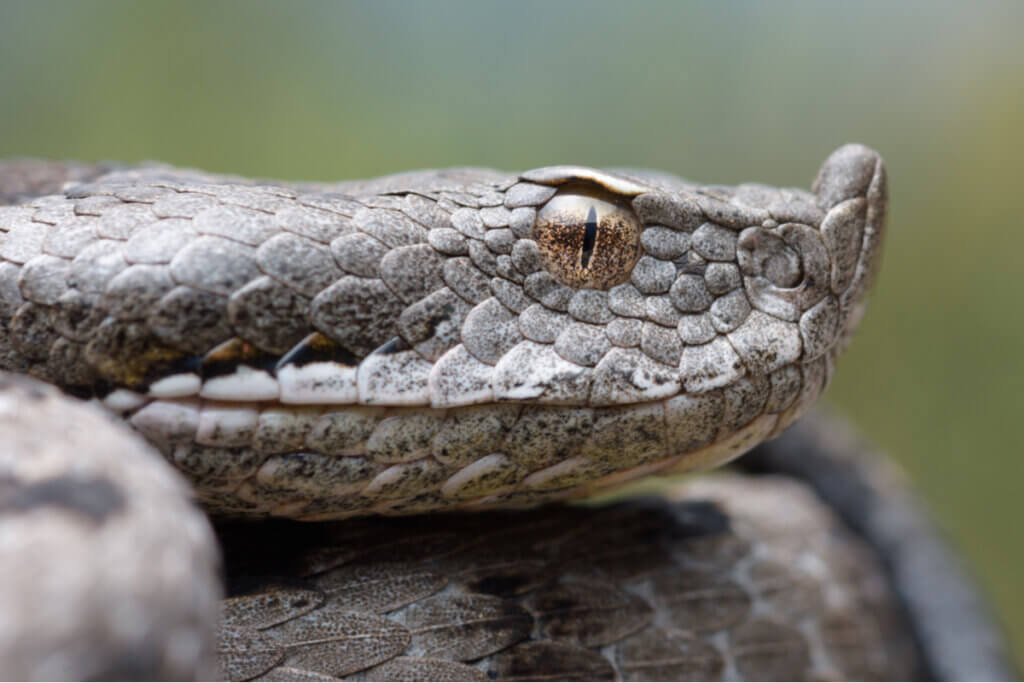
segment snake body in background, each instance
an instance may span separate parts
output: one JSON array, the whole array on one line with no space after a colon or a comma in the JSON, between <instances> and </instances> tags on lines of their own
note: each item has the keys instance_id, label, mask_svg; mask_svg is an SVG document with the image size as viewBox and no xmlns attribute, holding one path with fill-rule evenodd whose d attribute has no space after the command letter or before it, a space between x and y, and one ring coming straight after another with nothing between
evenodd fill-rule
<instances>
[{"instance_id":1,"label":"snake body in background","mask_svg":"<svg viewBox=\"0 0 1024 683\"><path fill-rule=\"evenodd\" d=\"M661 174L553 166L516 175L478 169L426 171L339 184L266 183L172 168L13 162L0 166L0 287L0 368L11 371L0 394L0 529L0 648L8 676L207 675L215 642L222 673L232 678L623 678L999 676L998 640L956 569L914 575L947 578L946 606L972 625L973 636L959 641L926 619L930 598L902 573L913 559L898 548L911 532L925 554L941 546L884 469L811 425L772 444L757 461L776 476L724 475L673 486L663 500L606 507L505 510L592 495L641 476L718 466L783 431L818 398L859 319L878 264L887 201L884 164L868 148L848 144L825 160L811 193L761 185L699 186ZM202 507L223 518L363 519L309 526L267 521L222 523L230 590L216 640L217 555L208 528L172 472L139 441L99 412L22 378L34 376L120 416L188 478ZM824 491L841 471L862 500L831 500L864 537L889 555L875 555L798 478Z\"/></svg>"}]
</instances>

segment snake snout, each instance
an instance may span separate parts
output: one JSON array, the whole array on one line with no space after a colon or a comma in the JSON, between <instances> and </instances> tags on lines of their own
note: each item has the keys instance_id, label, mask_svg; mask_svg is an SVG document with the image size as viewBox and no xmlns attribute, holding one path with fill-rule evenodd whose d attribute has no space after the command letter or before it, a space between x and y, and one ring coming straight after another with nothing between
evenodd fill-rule
<instances>
[{"instance_id":1,"label":"snake snout","mask_svg":"<svg viewBox=\"0 0 1024 683\"><path fill-rule=\"evenodd\" d=\"M831 260L830 285L833 294L837 297L841 313L838 332L840 348L845 345L864 313L867 294L880 267L888 201L887 171L883 159L876 151L859 144L847 144L834 151L824 162L812 187L820 205L827 212L820 226L820 233Z\"/></svg>"},{"instance_id":2,"label":"snake snout","mask_svg":"<svg viewBox=\"0 0 1024 683\"><path fill-rule=\"evenodd\" d=\"M779 320L798 323L803 333L803 357L805 361L820 356L851 334L863 311L864 295L878 267L886 200L885 171L883 162L877 153L861 145L852 144L838 148L823 164L814 185L814 206L800 202L795 192L790 199L773 197L765 203L760 186L741 186L735 199L751 204L760 199L773 218L742 230L737 241L736 257L744 279L744 289L753 307Z\"/></svg>"}]
</instances>

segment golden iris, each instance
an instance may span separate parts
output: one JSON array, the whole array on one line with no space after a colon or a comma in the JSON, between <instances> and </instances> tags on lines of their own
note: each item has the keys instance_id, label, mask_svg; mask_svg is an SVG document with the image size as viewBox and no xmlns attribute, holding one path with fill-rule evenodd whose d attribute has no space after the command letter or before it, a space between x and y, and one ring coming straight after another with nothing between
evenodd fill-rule
<instances>
[{"instance_id":1,"label":"golden iris","mask_svg":"<svg viewBox=\"0 0 1024 683\"><path fill-rule=\"evenodd\" d=\"M559 282L574 288L607 289L627 281L640 254L641 224L628 204L587 187L573 187L569 186L551 198L538 212L532 235L538 245L546 268Z\"/></svg>"}]
</instances>

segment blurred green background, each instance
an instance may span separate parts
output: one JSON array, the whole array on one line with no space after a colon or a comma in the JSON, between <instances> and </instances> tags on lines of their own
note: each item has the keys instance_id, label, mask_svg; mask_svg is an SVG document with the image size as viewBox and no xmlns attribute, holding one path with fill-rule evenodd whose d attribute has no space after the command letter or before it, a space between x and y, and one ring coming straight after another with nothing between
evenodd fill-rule
<instances>
[{"instance_id":1,"label":"blurred green background","mask_svg":"<svg viewBox=\"0 0 1024 683\"><path fill-rule=\"evenodd\" d=\"M469 164L521 169L556 163L656 167L706 182L758 181L807 187L824 157L842 142L859 141L880 149L889 163L892 202L885 264L868 317L829 394L874 439L903 463L967 556L1000 611L1024 669L1024 456L1024 318L1021 314L1024 270L1024 39L1024 3L829 3L423 2L0 2L0 156L126 160L156 159L214 170L293 179L342 179L422 167Z\"/></svg>"}]
</instances>

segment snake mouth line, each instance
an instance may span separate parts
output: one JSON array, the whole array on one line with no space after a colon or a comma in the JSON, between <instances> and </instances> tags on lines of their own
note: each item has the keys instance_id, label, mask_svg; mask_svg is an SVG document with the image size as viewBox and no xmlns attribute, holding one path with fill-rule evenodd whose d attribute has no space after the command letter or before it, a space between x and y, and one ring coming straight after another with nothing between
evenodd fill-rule
<instances>
[{"instance_id":1,"label":"snake mouth line","mask_svg":"<svg viewBox=\"0 0 1024 683\"><path fill-rule=\"evenodd\" d=\"M611 347L594 367L578 366L560 357L553 345L524 341L514 347L492 367L478 362L459 343L431 364L397 337L365 358L358 360L316 331L283 355L265 354L237 337L222 344L204 356L190 356L147 375L158 375L136 391L124 387L97 392L108 407L123 414L155 400L194 398L229 403L277 403L298 409L311 406L362 406L444 408L497 403L533 403L556 406L607 407L638 405L685 394L695 395L726 387L746 377L768 376L803 361L805 343L799 329L757 311L750 312L752 334L745 327L702 344L682 347L678 368L659 362L636 348ZM451 382L462 383L457 392L450 389ZM818 357L832 348L815 348Z\"/></svg>"},{"instance_id":2,"label":"snake mouth line","mask_svg":"<svg viewBox=\"0 0 1024 683\"><path fill-rule=\"evenodd\" d=\"M695 395L685 394L622 406L567 406L507 401L446 408L348 405L289 405L276 401L238 402L197 397L144 399L125 413L130 423L191 478L205 504L229 514L266 514L311 519L327 519L373 513L402 514L454 507L477 508L578 497L648 474L706 468L724 463L784 429L819 395L828 376L826 359L805 366L796 363L768 376L748 376L729 386Z\"/></svg>"}]
</instances>

